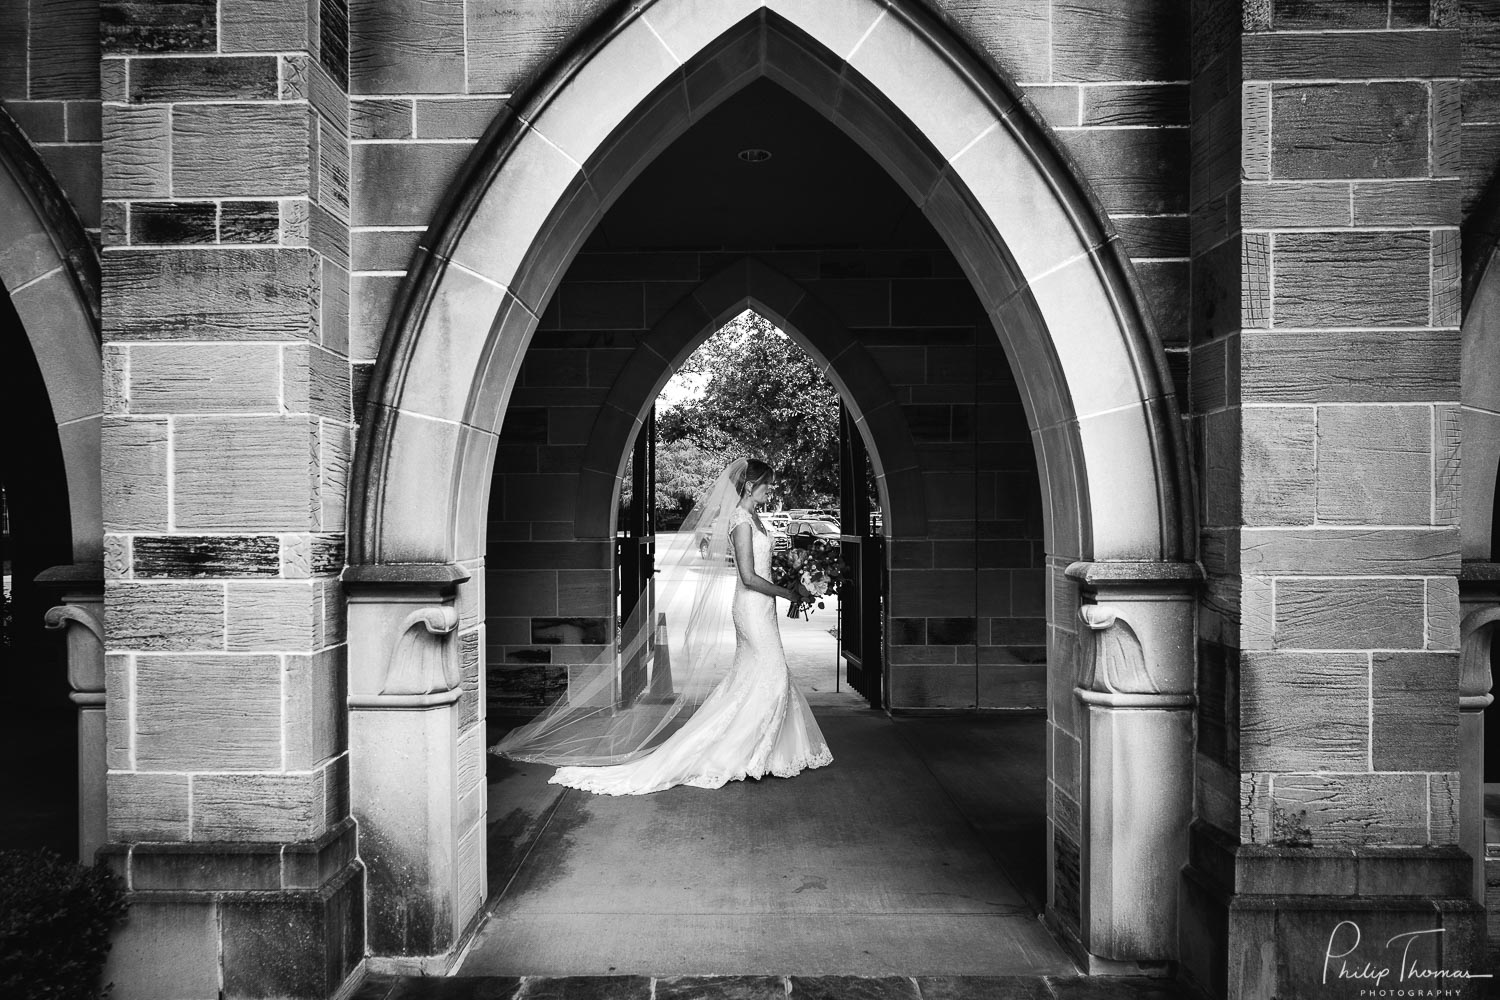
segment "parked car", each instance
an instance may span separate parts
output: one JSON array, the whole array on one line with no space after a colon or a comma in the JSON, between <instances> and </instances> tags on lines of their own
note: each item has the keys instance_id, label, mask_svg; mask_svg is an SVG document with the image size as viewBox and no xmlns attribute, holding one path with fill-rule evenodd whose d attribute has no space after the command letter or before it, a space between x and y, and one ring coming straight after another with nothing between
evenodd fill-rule
<instances>
[{"instance_id":1,"label":"parked car","mask_svg":"<svg viewBox=\"0 0 1500 1000\"><path fill-rule=\"evenodd\" d=\"M790 519L785 512L761 513L761 521L765 524L773 544L773 551L782 551L790 548L790 540L787 533L787 525Z\"/></svg>"},{"instance_id":2,"label":"parked car","mask_svg":"<svg viewBox=\"0 0 1500 1000\"><path fill-rule=\"evenodd\" d=\"M800 519L822 518L837 523L839 519L839 512L835 510L814 508L790 509L784 513L790 519Z\"/></svg>"},{"instance_id":3,"label":"parked car","mask_svg":"<svg viewBox=\"0 0 1500 1000\"><path fill-rule=\"evenodd\" d=\"M800 540L816 540L837 541L842 531L838 524L823 517L790 518L787 528L787 533L792 545L798 544Z\"/></svg>"},{"instance_id":4,"label":"parked car","mask_svg":"<svg viewBox=\"0 0 1500 1000\"><path fill-rule=\"evenodd\" d=\"M785 528L788 518L782 513L769 514L761 513L760 518L772 542L773 552L787 550L792 546ZM706 559L709 553L710 541L708 533L700 533L696 542L700 558ZM732 545L726 553L726 563L734 565L734 555Z\"/></svg>"}]
</instances>

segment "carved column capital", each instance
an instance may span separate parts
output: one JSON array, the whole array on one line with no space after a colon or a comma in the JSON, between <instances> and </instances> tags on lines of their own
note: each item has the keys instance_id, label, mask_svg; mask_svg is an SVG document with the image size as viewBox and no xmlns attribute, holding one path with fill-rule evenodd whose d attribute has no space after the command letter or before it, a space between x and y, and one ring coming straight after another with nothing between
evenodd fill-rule
<instances>
[{"instance_id":1,"label":"carved column capital","mask_svg":"<svg viewBox=\"0 0 1500 1000\"><path fill-rule=\"evenodd\" d=\"M461 620L455 604L458 586L469 579L468 571L460 566L445 564L350 565L341 576L349 600L350 671L348 704L356 710L421 709L454 704L463 694L457 644L453 639Z\"/></svg>"},{"instance_id":2,"label":"carved column capital","mask_svg":"<svg viewBox=\"0 0 1500 1000\"><path fill-rule=\"evenodd\" d=\"M71 622L81 625L101 643L103 642L103 626L97 615L81 605L65 604L51 607L44 615L44 626L50 630L66 629Z\"/></svg>"},{"instance_id":3,"label":"carved column capital","mask_svg":"<svg viewBox=\"0 0 1500 1000\"><path fill-rule=\"evenodd\" d=\"M398 625L378 695L350 695L350 707L370 709L398 709L427 708L454 703L461 695L461 673L454 644L449 640L459 625L459 612L451 605L435 605L418 608L409 612Z\"/></svg>"},{"instance_id":4,"label":"carved column capital","mask_svg":"<svg viewBox=\"0 0 1500 1000\"><path fill-rule=\"evenodd\" d=\"M1116 694L1161 694L1164 690L1147 663L1144 649L1136 631L1122 615L1120 608L1108 605L1084 604L1079 607L1079 617L1088 630L1084 672L1079 685L1086 690Z\"/></svg>"},{"instance_id":5,"label":"carved column capital","mask_svg":"<svg viewBox=\"0 0 1500 1000\"><path fill-rule=\"evenodd\" d=\"M1459 683L1461 708L1479 712L1493 701L1491 661L1495 635L1500 629L1500 578L1500 567L1496 563L1465 560L1459 576L1460 598L1460 672Z\"/></svg>"},{"instance_id":6,"label":"carved column capital","mask_svg":"<svg viewBox=\"0 0 1500 1000\"><path fill-rule=\"evenodd\" d=\"M1194 680L1195 644L1195 596L1201 574L1195 564L1139 562L1082 562L1069 565L1066 575L1080 584L1079 618L1085 627L1079 635L1080 673L1077 695L1084 700L1120 706L1174 707L1191 703Z\"/></svg>"},{"instance_id":7,"label":"carved column capital","mask_svg":"<svg viewBox=\"0 0 1500 1000\"><path fill-rule=\"evenodd\" d=\"M1493 684L1491 664L1494 637L1500 618L1500 606L1491 606L1470 612L1462 618L1460 628L1460 699L1462 707L1481 709L1493 702L1491 691Z\"/></svg>"},{"instance_id":8,"label":"carved column capital","mask_svg":"<svg viewBox=\"0 0 1500 1000\"><path fill-rule=\"evenodd\" d=\"M68 603L55 606L44 613L43 626L49 630L65 630L68 647L67 662L68 681L73 690L69 698L79 705L103 705L105 686L104 659L105 652L103 623L97 604Z\"/></svg>"}]
</instances>

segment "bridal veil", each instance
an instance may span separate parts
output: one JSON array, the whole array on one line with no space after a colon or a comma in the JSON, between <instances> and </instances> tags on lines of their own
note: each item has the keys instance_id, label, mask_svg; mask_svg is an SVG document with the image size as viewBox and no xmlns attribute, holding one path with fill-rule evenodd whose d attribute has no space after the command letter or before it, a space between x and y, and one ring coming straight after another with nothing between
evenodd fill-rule
<instances>
[{"instance_id":1,"label":"bridal veil","mask_svg":"<svg viewBox=\"0 0 1500 1000\"><path fill-rule=\"evenodd\" d=\"M733 663L735 640L730 610L736 575L729 536L729 515L740 499L736 485L747 463L740 458L726 467L693 506L678 532L656 534L655 574L635 602L635 610L618 623L616 640L588 663L568 664L567 691L537 717L506 735L491 751L516 760L561 765L601 765L623 763L643 757L686 722Z\"/></svg>"}]
</instances>

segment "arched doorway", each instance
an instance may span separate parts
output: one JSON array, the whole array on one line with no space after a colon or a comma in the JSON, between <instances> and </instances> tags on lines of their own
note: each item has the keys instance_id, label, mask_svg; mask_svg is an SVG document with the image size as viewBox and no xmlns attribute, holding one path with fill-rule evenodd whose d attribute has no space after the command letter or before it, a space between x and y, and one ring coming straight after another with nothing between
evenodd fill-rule
<instances>
[{"instance_id":1,"label":"arched doorway","mask_svg":"<svg viewBox=\"0 0 1500 1000\"><path fill-rule=\"evenodd\" d=\"M861 593L846 608L853 621L865 621L864 635L851 638L849 649L859 649L861 637L876 648L882 626L870 598L884 560L885 543L891 536L922 537L927 533L926 499L921 488L918 448L894 389L867 349L852 335L835 312L793 279L757 257L747 256L722 266L672 305L630 350L607 392L582 446L577 494L574 502L576 533L580 538L616 537L619 527L613 502L605 506L597 487L599 473L619 489L635 441L637 458L659 393L676 371L726 320L747 308L770 320L811 360L839 398L847 421L847 457L862 469L871 462L874 506L887 513L878 532L863 524L849 527L843 547L847 564L864 578L850 581L850 594ZM878 654L866 666L857 652L845 660L853 670L848 679L873 703L883 705L883 676ZM846 506L867 509L863 484L849 491ZM492 540L489 555L492 564L506 564Z\"/></svg>"},{"instance_id":2,"label":"arched doorway","mask_svg":"<svg viewBox=\"0 0 1500 1000\"><path fill-rule=\"evenodd\" d=\"M1460 690L1462 747L1460 804L1463 846L1474 859L1472 889L1475 900L1494 906L1485 875L1487 848L1485 786L1500 780L1500 711L1492 694L1497 632L1500 628L1500 572L1496 571L1494 545L1496 504L1500 501L1500 356L1500 269L1495 241L1500 232L1500 184L1494 186L1476 208L1461 233L1465 250L1464 307L1461 331L1461 404L1456 413L1445 410L1439 432L1462 440L1460 531L1462 565L1460 573L1461 657Z\"/></svg>"},{"instance_id":3,"label":"arched doorway","mask_svg":"<svg viewBox=\"0 0 1500 1000\"><path fill-rule=\"evenodd\" d=\"M26 751L71 761L74 753L69 696L77 709L77 853L86 862L105 841L103 591L100 441L102 385L97 256L77 216L38 155L8 116L0 111L0 214L9 224L0 249L0 284L9 299L0 315L5 330L7 427L27 446L10 449L5 486L12 523L16 646L11 652L24 665L13 703L29 724L48 727ZM44 627L67 630L66 667L52 661L52 646L40 638ZM21 727L6 727L20 738Z\"/></svg>"},{"instance_id":4,"label":"arched doorway","mask_svg":"<svg viewBox=\"0 0 1500 1000\"><path fill-rule=\"evenodd\" d=\"M631 801L594 800L544 784L551 768L491 762L489 916L458 972L462 975L791 970L854 972L1072 973L1073 967L1034 919L1045 891L1044 718L1033 711L1018 718L888 718L849 698L820 700L803 686L836 753L837 768L766 787L733 786L710 794L684 789ZM580 490L571 504L524 495L537 476L564 472L572 446L596 455L617 489L631 434L641 439L659 383L742 302L764 313L799 316L812 337L783 320L802 352L846 387L857 379L861 424L874 414L876 458L884 470L902 469L946 486L939 525L929 522L926 491L916 491L914 510L890 509L886 538L901 549L900 565L930 567L933 555L964 549L976 563L972 471L993 434L974 433L975 407L937 402L972 399L978 383L974 329L955 325L965 283L931 275L957 273L945 248L901 252L901 276L889 287L870 263L897 253L847 247L819 252L804 244L782 260L808 278L804 286L757 257L738 259L690 287L653 327L632 336L644 300L668 257L678 278L721 252L621 250L629 228L608 217L612 248L580 251L528 349L507 423L499 438L485 573L488 635L486 678L491 743L518 712L567 690L577 649L567 640L609 625L552 616L603 615L607 593L591 606L577 604L579 560L557 553L549 567L533 558L541 533L560 544L559 508L571 512L574 536L607 538L610 506ZM975 669L974 654L1013 652L979 639L964 594L929 619L900 608L892 650L902 710L927 677L928 713L975 703L979 678L992 705L991 679L1010 672L1000 663ZM925 288L947 302L944 328L873 327L887 303ZM971 763L962 791L933 778L988 739L994 764ZM660 215L682 211L644 175L630 193ZM977 590L974 568L921 572ZM782 637L796 679L799 623L783 622ZM687 955L674 928L707 909ZM721 873L717 879L675 881L666 868ZM1035 467L1021 480L1009 489L1037 495ZM785 155L790 137L758 133ZM838 317L857 312L861 328L851 332ZM671 168L675 147L647 171ZM597 391L589 387L601 368L610 372ZM986 614L977 624L1018 624ZM550 697L532 698L550 676ZM986 815L957 809L954 796ZM548 604L555 574L559 605ZM1045 705L1043 681L1031 705ZM772 112L789 111L768 95Z\"/></svg>"},{"instance_id":5,"label":"arched doorway","mask_svg":"<svg viewBox=\"0 0 1500 1000\"><path fill-rule=\"evenodd\" d=\"M483 806L476 781L482 746L473 724L451 739L446 727L469 719L462 701L483 643L483 516L497 440L527 345L574 252L621 191L654 156L706 112L755 80L765 77L809 103L886 169L945 240L994 327L1017 376L1042 479L1046 533L1049 718L1049 918L1061 935L1104 961L1172 958L1175 948L1176 885L1191 814L1192 518L1184 450L1161 355L1135 297L1128 264L1085 188L994 66L985 65L914 5L722 5L707 12L664 0L626 12L518 102L476 152L444 218L419 248L382 348L351 492L351 742L356 814L386 855L371 859L372 945L381 954L429 954L448 951L479 906L471 889ZM403 801L401 770L444 766L442 795ZM424 934L381 937L382 898L394 899L403 929L425 917ZM1112 820L1135 799L1146 774L1156 809L1125 827ZM416 658L429 665L422 683L393 685L391 666ZM400 765L381 749L397 737L427 748ZM613 475L589 469L587 489L611 496ZM425 633L458 636L424 654ZM1128 774L1117 766L1128 757L1150 765Z\"/></svg>"}]
</instances>

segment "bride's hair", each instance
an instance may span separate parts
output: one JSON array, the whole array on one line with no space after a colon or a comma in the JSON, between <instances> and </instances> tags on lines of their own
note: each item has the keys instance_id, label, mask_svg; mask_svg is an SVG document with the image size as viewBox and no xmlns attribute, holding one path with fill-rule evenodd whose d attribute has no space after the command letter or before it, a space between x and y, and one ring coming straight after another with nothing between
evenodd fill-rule
<instances>
[{"instance_id":1,"label":"bride's hair","mask_svg":"<svg viewBox=\"0 0 1500 1000\"><path fill-rule=\"evenodd\" d=\"M734 478L734 484L739 496L743 497L761 484L770 482L774 476L774 471L770 465L758 459L747 459L744 467Z\"/></svg>"}]
</instances>

